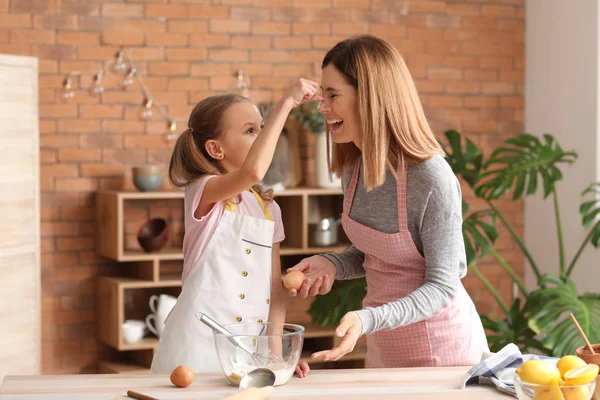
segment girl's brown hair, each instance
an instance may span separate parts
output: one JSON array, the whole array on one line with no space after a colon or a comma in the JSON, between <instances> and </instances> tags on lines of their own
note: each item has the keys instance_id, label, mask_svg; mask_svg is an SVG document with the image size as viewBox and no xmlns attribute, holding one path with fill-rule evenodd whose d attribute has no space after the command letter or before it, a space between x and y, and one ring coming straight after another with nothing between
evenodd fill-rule
<instances>
[{"instance_id":1,"label":"girl's brown hair","mask_svg":"<svg viewBox=\"0 0 600 400\"><path fill-rule=\"evenodd\" d=\"M362 35L339 42L324 57L322 69L331 64L344 75L347 82L357 90L358 115L361 126L360 151L353 143L333 144L330 170L340 175L361 156L364 168L364 181L367 191L384 183L386 168L390 168L394 172L399 162L403 165L423 161L435 154L443 154L442 149L429 127L413 80L403 59L397 50L382 39L369 35Z\"/></svg>"},{"instance_id":2,"label":"girl's brown hair","mask_svg":"<svg viewBox=\"0 0 600 400\"><path fill-rule=\"evenodd\" d=\"M196 105L191 114L188 123L188 128L177 139L170 161L169 170L169 179L172 184L178 187L184 187L191 182L200 177L207 174L214 175L220 175L228 172L207 151L205 145L208 140L218 139L222 133L221 121L224 113L233 105L245 101L250 101L245 97L235 94L226 94L207 97ZM264 201L270 202L274 196L272 190L264 191L261 185L252 185L252 189L256 191ZM241 201L241 196L237 196L237 201Z\"/></svg>"}]
</instances>

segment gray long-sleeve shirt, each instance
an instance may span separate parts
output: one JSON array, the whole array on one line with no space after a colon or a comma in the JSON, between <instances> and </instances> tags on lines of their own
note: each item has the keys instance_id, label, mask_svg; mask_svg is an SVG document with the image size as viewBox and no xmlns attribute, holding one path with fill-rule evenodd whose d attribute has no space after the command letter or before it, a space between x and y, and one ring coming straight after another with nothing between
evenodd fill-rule
<instances>
[{"instance_id":1,"label":"gray long-sleeve shirt","mask_svg":"<svg viewBox=\"0 0 600 400\"><path fill-rule=\"evenodd\" d=\"M440 312L456 293L461 284L460 280L466 275L466 258L462 233L462 203L461 190L458 180L443 157L436 155L430 159L408 167L406 196L408 228L418 251L425 257L426 283L413 292L392 302L376 307L368 307L358 312L363 325L363 334L394 329L424 320ZM363 182L363 168L361 168L352 207L349 214L352 219L361 224L385 233L395 233L399 231L398 220L396 180L391 172L387 173L385 183L369 192L365 189ZM352 246L341 254L331 253L324 255L336 265L337 272L336 279L343 280L358 278L366 275L363 267L364 253ZM347 192L351 175L342 179L344 196Z\"/></svg>"}]
</instances>

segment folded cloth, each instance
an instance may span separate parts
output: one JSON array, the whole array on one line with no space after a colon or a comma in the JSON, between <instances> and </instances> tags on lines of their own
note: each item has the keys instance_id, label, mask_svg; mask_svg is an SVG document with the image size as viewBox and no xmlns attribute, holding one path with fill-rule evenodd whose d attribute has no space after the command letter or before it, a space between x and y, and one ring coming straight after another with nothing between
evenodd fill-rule
<instances>
[{"instance_id":1,"label":"folded cloth","mask_svg":"<svg viewBox=\"0 0 600 400\"><path fill-rule=\"evenodd\" d=\"M545 359L557 361L559 359L551 357L534 355L533 354L523 355L519 349L515 344L510 343L496 353L484 353L479 364L472 367L463 377L461 383L461 388L465 388L466 385L481 384L494 384L499 391L512 395L516 397L516 392L514 388L514 381L515 371L525 362L532 359Z\"/></svg>"}]
</instances>

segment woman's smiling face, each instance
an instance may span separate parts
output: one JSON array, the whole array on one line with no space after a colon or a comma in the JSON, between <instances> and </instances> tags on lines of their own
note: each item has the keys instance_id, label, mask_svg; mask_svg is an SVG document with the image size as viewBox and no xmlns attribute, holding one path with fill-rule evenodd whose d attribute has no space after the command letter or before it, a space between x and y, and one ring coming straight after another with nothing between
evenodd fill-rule
<instances>
[{"instance_id":1,"label":"woman's smiling face","mask_svg":"<svg viewBox=\"0 0 600 400\"><path fill-rule=\"evenodd\" d=\"M348 83L343 74L331 63L322 69L321 88L323 92L323 98L319 106L319 110L323 115L330 130L333 142L338 143L346 143L353 142L356 146L360 148L360 123L358 115L357 90L352 85Z\"/></svg>"}]
</instances>

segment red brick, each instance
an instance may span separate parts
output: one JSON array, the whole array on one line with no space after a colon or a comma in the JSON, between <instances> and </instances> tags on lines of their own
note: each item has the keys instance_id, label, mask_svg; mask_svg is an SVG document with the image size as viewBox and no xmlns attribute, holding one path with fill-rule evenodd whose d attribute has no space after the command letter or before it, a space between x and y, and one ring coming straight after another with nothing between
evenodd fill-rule
<instances>
[{"instance_id":1,"label":"red brick","mask_svg":"<svg viewBox=\"0 0 600 400\"><path fill-rule=\"evenodd\" d=\"M43 164L53 164L55 163L57 159L55 150L47 149L41 149L40 152L40 163Z\"/></svg>"},{"instance_id":2,"label":"red brick","mask_svg":"<svg viewBox=\"0 0 600 400\"><path fill-rule=\"evenodd\" d=\"M190 76L205 76L209 77L221 75L228 76L232 74L232 71L229 63L205 63L201 64L192 64Z\"/></svg>"},{"instance_id":3,"label":"red brick","mask_svg":"<svg viewBox=\"0 0 600 400\"><path fill-rule=\"evenodd\" d=\"M472 69L465 71L465 79L468 81L496 81L498 78L497 71L493 70Z\"/></svg>"},{"instance_id":4,"label":"red brick","mask_svg":"<svg viewBox=\"0 0 600 400\"><path fill-rule=\"evenodd\" d=\"M70 222L42 222L40 227L42 237L61 236L74 236L78 235L78 224Z\"/></svg>"},{"instance_id":5,"label":"red brick","mask_svg":"<svg viewBox=\"0 0 600 400\"><path fill-rule=\"evenodd\" d=\"M103 62L114 57L118 49L115 47L87 46L80 46L78 49L79 60L97 60Z\"/></svg>"},{"instance_id":6,"label":"red brick","mask_svg":"<svg viewBox=\"0 0 600 400\"><path fill-rule=\"evenodd\" d=\"M214 19L225 19L230 18L229 7L220 6L204 5L189 5L188 18L199 18L211 20Z\"/></svg>"},{"instance_id":7,"label":"red brick","mask_svg":"<svg viewBox=\"0 0 600 400\"><path fill-rule=\"evenodd\" d=\"M44 120L40 120L39 122L39 126L40 134L44 135L52 133L56 133L56 121Z\"/></svg>"},{"instance_id":8,"label":"red brick","mask_svg":"<svg viewBox=\"0 0 600 400\"><path fill-rule=\"evenodd\" d=\"M332 1L330 0L293 0L293 6L297 8L330 8L332 5Z\"/></svg>"},{"instance_id":9,"label":"red brick","mask_svg":"<svg viewBox=\"0 0 600 400\"><path fill-rule=\"evenodd\" d=\"M326 51L330 49L334 46L341 41L346 39L348 36L326 36L314 35L312 38L312 44L314 49L321 49ZM325 54L326 53L321 53L321 61Z\"/></svg>"},{"instance_id":10,"label":"red brick","mask_svg":"<svg viewBox=\"0 0 600 400\"><path fill-rule=\"evenodd\" d=\"M231 42L231 47L234 49L267 49L271 48L272 43L272 39L268 37L263 37L241 36L233 36Z\"/></svg>"},{"instance_id":11,"label":"red brick","mask_svg":"<svg viewBox=\"0 0 600 400\"><path fill-rule=\"evenodd\" d=\"M165 21L138 19L122 19L121 28L125 32L166 32L166 23ZM196 22L197 29L202 29L202 26L205 26L205 22Z\"/></svg>"},{"instance_id":12,"label":"red brick","mask_svg":"<svg viewBox=\"0 0 600 400\"><path fill-rule=\"evenodd\" d=\"M497 56L493 57L488 56L484 57L479 57L479 67L487 69L507 69L505 68L511 69L513 66L513 58L509 57L503 57Z\"/></svg>"},{"instance_id":13,"label":"red brick","mask_svg":"<svg viewBox=\"0 0 600 400\"><path fill-rule=\"evenodd\" d=\"M365 22L377 24L384 24L388 23L388 12L381 9L377 10L355 9L351 9L349 19L351 21L361 22Z\"/></svg>"},{"instance_id":14,"label":"red brick","mask_svg":"<svg viewBox=\"0 0 600 400\"><path fill-rule=\"evenodd\" d=\"M466 55L497 55L499 51L498 46L489 44L469 43L463 43L463 53Z\"/></svg>"},{"instance_id":15,"label":"red brick","mask_svg":"<svg viewBox=\"0 0 600 400\"><path fill-rule=\"evenodd\" d=\"M193 47L200 46L209 48L212 47L229 47L231 44L231 37L226 34L198 34L196 35L190 35L190 46Z\"/></svg>"},{"instance_id":16,"label":"red brick","mask_svg":"<svg viewBox=\"0 0 600 400\"><path fill-rule=\"evenodd\" d=\"M404 38L407 34L407 29L405 26L401 26L390 24L370 24L370 33L373 35L383 37L400 37Z\"/></svg>"},{"instance_id":17,"label":"red brick","mask_svg":"<svg viewBox=\"0 0 600 400\"><path fill-rule=\"evenodd\" d=\"M182 19L186 19L190 17L188 7L184 5L175 5L171 4L167 5L159 4L146 4L145 15L146 17L155 18Z\"/></svg>"},{"instance_id":18,"label":"red brick","mask_svg":"<svg viewBox=\"0 0 600 400\"><path fill-rule=\"evenodd\" d=\"M270 35L277 36L275 35L289 36L291 33L291 24L287 23L277 22L254 22L252 25L252 35Z\"/></svg>"},{"instance_id":19,"label":"red brick","mask_svg":"<svg viewBox=\"0 0 600 400\"><path fill-rule=\"evenodd\" d=\"M463 16L461 24L463 28L482 29L494 29L496 26L497 18L492 16L484 16L479 15L475 16Z\"/></svg>"},{"instance_id":20,"label":"red brick","mask_svg":"<svg viewBox=\"0 0 600 400\"><path fill-rule=\"evenodd\" d=\"M154 48L137 47L133 48L128 48L128 53L130 57L138 62L144 60L149 61L160 60L164 59L164 50L160 48Z\"/></svg>"},{"instance_id":21,"label":"red brick","mask_svg":"<svg viewBox=\"0 0 600 400\"><path fill-rule=\"evenodd\" d=\"M434 80L458 80L462 78L463 74L462 70L458 69L450 68L429 68L427 72L429 79Z\"/></svg>"},{"instance_id":22,"label":"red brick","mask_svg":"<svg viewBox=\"0 0 600 400\"><path fill-rule=\"evenodd\" d=\"M63 133L81 133L100 132L101 128L100 121L91 119L61 119L58 126L59 131Z\"/></svg>"},{"instance_id":23,"label":"red brick","mask_svg":"<svg viewBox=\"0 0 600 400\"><path fill-rule=\"evenodd\" d=\"M89 16L99 16L99 1L83 2L78 1L80 0L61 0L58 4L58 14L70 15Z\"/></svg>"},{"instance_id":24,"label":"red brick","mask_svg":"<svg viewBox=\"0 0 600 400\"><path fill-rule=\"evenodd\" d=\"M77 61L59 60L59 70L61 74L65 75L69 73L69 72L78 71L86 73L89 73L93 71L99 71L102 65L102 62L88 61ZM73 80L73 85L77 85L77 76Z\"/></svg>"},{"instance_id":25,"label":"red brick","mask_svg":"<svg viewBox=\"0 0 600 400\"><path fill-rule=\"evenodd\" d=\"M9 0L0 0L0 11L3 12L8 12L9 8Z\"/></svg>"},{"instance_id":26,"label":"red brick","mask_svg":"<svg viewBox=\"0 0 600 400\"><path fill-rule=\"evenodd\" d=\"M52 1L25 0L24 0L17 1L12 1L10 11L16 13L43 13L52 14L56 12L56 2Z\"/></svg>"},{"instance_id":27,"label":"red brick","mask_svg":"<svg viewBox=\"0 0 600 400\"><path fill-rule=\"evenodd\" d=\"M408 27L407 37L412 40L441 40L444 36L444 30L440 28L432 28Z\"/></svg>"},{"instance_id":28,"label":"red brick","mask_svg":"<svg viewBox=\"0 0 600 400\"><path fill-rule=\"evenodd\" d=\"M278 77L306 77L312 74L312 64L291 64L287 65L283 64L284 65L275 65L273 68L273 76Z\"/></svg>"},{"instance_id":29,"label":"red brick","mask_svg":"<svg viewBox=\"0 0 600 400\"><path fill-rule=\"evenodd\" d=\"M169 83L169 90L174 91L183 91L196 90L200 91L208 89L208 80L203 78L172 78Z\"/></svg>"},{"instance_id":30,"label":"red brick","mask_svg":"<svg viewBox=\"0 0 600 400\"><path fill-rule=\"evenodd\" d=\"M277 63L286 62L290 61L290 52L286 51L270 51L252 50L250 56L251 62L268 62Z\"/></svg>"},{"instance_id":31,"label":"red brick","mask_svg":"<svg viewBox=\"0 0 600 400\"><path fill-rule=\"evenodd\" d=\"M59 104L55 105L40 105L39 111L41 116L64 117L76 117L78 113L77 110L77 105L73 104Z\"/></svg>"},{"instance_id":32,"label":"red brick","mask_svg":"<svg viewBox=\"0 0 600 400\"><path fill-rule=\"evenodd\" d=\"M463 96L439 95L430 95L426 104L430 107L438 107L455 108L459 108L463 107Z\"/></svg>"},{"instance_id":33,"label":"red brick","mask_svg":"<svg viewBox=\"0 0 600 400\"><path fill-rule=\"evenodd\" d=\"M167 51L167 60L172 61L201 61L206 60L207 56L207 50L204 48L197 48L193 49L187 48L179 49L181 48L168 48Z\"/></svg>"},{"instance_id":34,"label":"red brick","mask_svg":"<svg viewBox=\"0 0 600 400\"><path fill-rule=\"evenodd\" d=\"M334 0L332 5L336 8L341 8L362 9L368 9L369 7L369 1L367 0Z\"/></svg>"},{"instance_id":35,"label":"red brick","mask_svg":"<svg viewBox=\"0 0 600 400\"><path fill-rule=\"evenodd\" d=\"M78 29L78 20L77 16L57 15L34 15L33 18L33 27L37 29L51 29L70 30L74 30Z\"/></svg>"},{"instance_id":36,"label":"red brick","mask_svg":"<svg viewBox=\"0 0 600 400\"><path fill-rule=\"evenodd\" d=\"M513 6L488 5L482 5L481 8L482 13L484 16L507 17L512 17L516 16L516 8Z\"/></svg>"},{"instance_id":37,"label":"red brick","mask_svg":"<svg viewBox=\"0 0 600 400\"><path fill-rule=\"evenodd\" d=\"M524 106L524 98L521 96L503 96L501 97L500 98L500 103L501 107L516 108L523 108Z\"/></svg>"},{"instance_id":38,"label":"red brick","mask_svg":"<svg viewBox=\"0 0 600 400\"><path fill-rule=\"evenodd\" d=\"M40 250L42 254L47 253L45 254L50 253L55 251L54 240L52 239L41 239L40 242Z\"/></svg>"},{"instance_id":39,"label":"red brick","mask_svg":"<svg viewBox=\"0 0 600 400\"><path fill-rule=\"evenodd\" d=\"M54 31L50 30L32 30L15 29L11 30L10 41L13 43L29 43L50 44L54 44L56 40Z\"/></svg>"},{"instance_id":40,"label":"red brick","mask_svg":"<svg viewBox=\"0 0 600 400\"><path fill-rule=\"evenodd\" d=\"M102 155L101 149L59 149L58 157L60 162L65 162L88 161L99 161Z\"/></svg>"},{"instance_id":41,"label":"red brick","mask_svg":"<svg viewBox=\"0 0 600 400\"><path fill-rule=\"evenodd\" d=\"M106 164L98 163L94 164L88 163L83 163L80 165L81 177L95 177L118 176L124 176L124 170L123 165L117 164Z\"/></svg>"},{"instance_id":42,"label":"red brick","mask_svg":"<svg viewBox=\"0 0 600 400\"><path fill-rule=\"evenodd\" d=\"M302 35L309 34L307 35L320 34L329 34L331 31L330 24L324 23L294 23L292 26L292 31L294 36L298 35Z\"/></svg>"},{"instance_id":43,"label":"red brick","mask_svg":"<svg viewBox=\"0 0 600 400\"><path fill-rule=\"evenodd\" d=\"M267 21L271 19L271 9L264 8L248 7L231 7L231 14L230 18L234 20L239 20L262 21Z\"/></svg>"},{"instance_id":44,"label":"red brick","mask_svg":"<svg viewBox=\"0 0 600 400\"><path fill-rule=\"evenodd\" d=\"M366 34L368 31L368 24L364 23L332 23L332 31L334 35L351 35Z\"/></svg>"},{"instance_id":45,"label":"red brick","mask_svg":"<svg viewBox=\"0 0 600 400\"><path fill-rule=\"evenodd\" d=\"M210 90L217 91L230 91L237 90L236 86L237 80L232 76L217 76L210 78L209 83Z\"/></svg>"},{"instance_id":46,"label":"red brick","mask_svg":"<svg viewBox=\"0 0 600 400\"><path fill-rule=\"evenodd\" d=\"M446 85L446 92L454 94L479 94L481 91L481 84L477 82L456 81L458 82L448 82Z\"/></svg>"},{"instance_id":47,"label":"red brick","mask_svg":"<svg viewBox=\"0 0 600 400\"><path fill-rule=\"evenodd\" d=\"M7 28L26 28L32 26L32 16L29 14L18 14L14 13L8 14L2 13L4 14L0 14L0 26Z\"/></svg>"},{"instance_id":48,"label":"red brick","mask_svg":"<svg viewBox=\"0 0 600 400\"><path fill-rule=\"evenodd\" d=\"M148 33L146 36L147 44L153 46L161 46L182 47L186 47L188 44L188 35L181 33ZM192 46L196 46L193 43Z\"/></svg>"},{"instance_id":49,"label":"red brick","mask_svg":"<svg viewBox=\"0 0 600 400\"><path fill-rule=\"evenodd\" d=\"M498 98L493 96L468 96L464 97L464 107L471 108L496 108L498 105Z\"/></svg>"},{"instance_id":50,"label":"red brick","mask_svg":"<svg viewBox=\"0 0 600 400\"><path fill-rule=\"evenodd\" d=\"M495 82L493 83L483 83L482 88L482 92L486 94L515 94L515 85L512 83Z\"/></svg>"},{"instance_id":51,"label":"red brick","mask_svg":"<svg viewBox=\"0 0 600 400\"><path fill-rule=\"evenodd\" d=\"M82 105L80 109L80 116L83 118L118 118L122 117L123 113L123 106L119 105Z\"/></svg>"},{"instance_id":52,"label":"red brick","mask_svg":"<svg viewBox=\"0 0 600 400\"><path fill-rule=\"evenodd\" d=\"M57 43L63 45L77 45L86 46L90 45L94 46L100 44L100 35L97 33L92 33L76 31L59 31L57 38Z\"/></svg>"},{"instance_id":53,"label":"red brick","mask_svg":"<svg viewBox=\"0 0 600 400\"><path fill-rule=\"evenodd\" d=\"M144 33L140 32L130 32L126 33L118 31L111 32L102 32L102 44L107 45L144 45L145 41L145 37Z\"/></svg>"},{"instance_id":54,"label":"red brick","mask_svg":"<svg viewBox=\"0 0 600 400\"><path fill-rule=\"evenodd\" d=\"M96 219L95 212L95 208L75 207L67 207L60 210L60 216L62 220L69 221L73 220L74 221L92 221ZM108 164L113 166L116 164Z\"/></svg>"},{"instance_id":55,"label":"red brick","mask_svg":"<svg viewBox=\"0 0 600 400\"><path fill-rule=\"evenodd\" d=\"M455 55L461 53L461 45L458 43L450 43L442 41L428 41L426 46L427 50L427 53L431 54L442 55Z\"/></svg>"},{"instance_id":56,"label":"red brick","mask_svg":"<svg viewBox=\"0 0 600 400\"><path fill-rule=\"evenodd\" d=\"M57 238L56 244L58 250L63 250L67 251L76 250L86 250L93 249L95 243L94 238L86 237L80 237L76 238ZM78 181L85 182L95 182L95 180L87 179L81 179ZM69 180L65 180L66 183L70 182L75 185L77 180L73 179Z\"/></svg>"},{"instance_id":57,"label":"red brick","mask_svg":"<svg viewBox=\"0 0 600 400\"><path fill-rule=\"evenodd\" d=\"M476 15L480 15L480 6L476 4L452 3L446 4L446 13L449 15L471 16Z\"/></svg>"},{"instance_id":58,"label":"red brick","mask_svg":"<svg viewBox=\"0 0 600 400\"><path fill-rule=\"evenodd\" d=\"M162 148L166 145L166 140L164 136L160 135L127 135L125 138L125 144L124 142L126 148L144 149L155 148Z\"/></svg>"},{"instance_id":59,"label":"red brick","mask_svg":"<svg viewBox=\"0 0 600 400\"><path fill-rule=\"evenodd\" d=\"M153 63L149 64L149 73L152 75L162 75L175 76L188 75L189 73L190 67L189 63L179 62L162 62L158 63Z\"/></svg>"},{"instance_id":60,"label":"red brick","mask_svg":"<svg viewBox=\"0 0 600 400\"><path fill-rule=\"evenodd\" d=\"M510 56L514 57L523 56L524 54L524 44L522 43L501 43L499 46L499 55L504 56Z\"/></svg>"},{"instance_id":61,"label":"red brick","mask_svg":"<svg viewBox=\"0 0 600 400\"><path fill-rule=\"evenodd\" d=\"M208 32L208 21L168 21L168 32L175 33L182 33L199 34Z\"/></svg>"},{"instance_id":62,"label":"red brick","mask_svg":"<svg viewBox=\"0 0 600 400\"><path fill-rule=\"evenodd\" d=\"M145 122L141 120L132 121L114 120L104 120L103 123L103 130L107 133L112 133L110 134L119 133L139 133L144 131L145 127Z\"/></svg>"},{"instance_id":63,"label":"red brick","mask_svg":"<svg viewBox=\"0 0 600 400\"><path fill-rule=\"evenodd\" d=\"M0 43L8 43L9 41L10 36L10 32L8 28L0 28Z\"/></svg>"},{"instance_id":64,"label":"red brick","mask_svg":"<svg viewBox=\"0 0 600 400\"><path fill-rule=\"evenodd\" d=\"M138 105L141 104L143 97L140 93L136 92L109 91L105 91L102 95L102 102L106 104L134 104Z\"/></svg>"},{"instance_id":65,"label":"red brick","mask_svg":"<svg viewBox=\"0 0 600 400\"><path fill-rule=\"evenodd\" d=\"M252 77L258 75L267 76L271 74L273 68L273 64L267 63L231 63L231 69L234 73L241 69L247 74L248 74Z\"/></svg>"},{"instance_id":66,"label":"red brick","mask_svg":"<svg viewBox=\"0 0 600 400\"><path fill-rule=\"evenodd\" d=\"M225 50L217 49L209 49L208 59L212 61L244 61L248 60L248 51L242 50L231 50L223 49Z\"/></svg>"},{"instance_id":67,"label":"red brick","mask_svg":"<svg viewBox=\"0 0 600 400\"><path fill-rule=\"evenodd\" d=\"M211 33L250 33L250 22L248 21L222 20L216 19L211 19L209 22L209 29Z\"/></svg>"},{"instance_id":68,"label":"red brick","mask_svg":"<svg viewBox=\"0 0 600 400\"><path fill-rule=\"evenodd\" d=\"M417 88L419 92L430 93L441 93L445 92L445 85L443 81L419 80L415 80Z\"/></svg>"},{"instance_id":69,"label":"red brick","mask_svg":"<svg viewBox=\"0 0 600 400\"><path fill-rule=\"evenodd\" d=\"M105 148L103 149L112 148L122 148L122 136L118 135L92 134L80 134L79 137L79 143L81 148Z\"/></svg>"},{"instance_id":70,"label":"red brick","mask_svg":"<svg viewBox=\"0 0 600 400\"><path fill-rule=\"evenodd\" d=\"M424 1L422 0L420 1L410 3L409 7L409 11L412 15L414 13L439 14L446 14L446 2L442 1Z\"/></svg>"},{"instance_id":71,"label":"red brick","mask_svg":"<svg viewBox=\"0 0 600 400\"><path fill-rule=\"evenodd\" d=\"M467 68L471 67L472 68L480 66L480 59L475 56L463 56L453 55L444 57L443 64L448 67L459 68Z\"/></svg>"},{"instance_id":72,"label":"red brick","mask_svg":"<svg viewBox=\"0 0 600 400\"><path fill-rule=\"evenodd\" d=\"M101 6L101 16L120 17L143 17L143 5L128 4L116 3L103 3Z\"/></svg>"},{"instance_id":73,"label":"red brick","mask_svg":"<svg viewBox=\"0 0 600 400\"><path fill-rule=\"evenodd\" d=\"M273 40L273 47L276 49L311 49L311 41L309 37L275 37Z\"/></svg>"},{"instance_id":74,"label":"red brick","mask_svg":"<svg viewBox=\"0 0 600 400\"><path fill-rule=\"evenodd\" d=\"M253 0L253 5L259 7L291 7L293 3L293 0Z\"/></svg>"},{"instance_id":75,"label":"red brick","mask_svg":"<svg viewBox=\"0 0 600 400\"><path fill-rule=\"evenodd\" d=\"M28 56L32 55L31 46L26 44L0 44L0 54L6 54L17 55Z\"/></svg>"}]
</instances>

